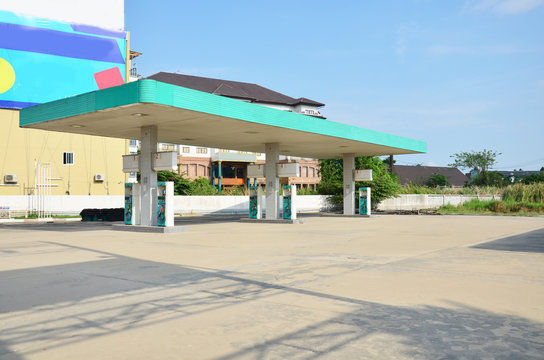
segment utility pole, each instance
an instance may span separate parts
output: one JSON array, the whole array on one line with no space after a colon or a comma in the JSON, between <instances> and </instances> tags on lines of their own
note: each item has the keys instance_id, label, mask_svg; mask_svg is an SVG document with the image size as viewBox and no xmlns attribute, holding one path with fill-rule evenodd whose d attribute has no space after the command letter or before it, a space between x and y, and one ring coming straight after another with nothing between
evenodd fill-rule
<instances>
[{"instance_id":1,"label":"utility pole","mask_svg":"<svg viewBox=\"0 0 544 360\"><path fill-rule=\"evenodd\" d=\"M392 154L389 157L389 163L390 161L389 168L390 173L393 173L393 170L394 158Z\"/></svg>"}]
</instances>

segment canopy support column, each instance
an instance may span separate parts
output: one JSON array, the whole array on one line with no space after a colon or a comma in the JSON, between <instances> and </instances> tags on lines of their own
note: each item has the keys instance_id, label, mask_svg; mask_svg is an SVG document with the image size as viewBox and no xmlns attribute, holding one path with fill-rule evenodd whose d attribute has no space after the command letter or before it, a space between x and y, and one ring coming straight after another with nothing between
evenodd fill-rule
<instances>
[{"instance_id":1,"label":"canopy support column","mask_svg":"<svg viewBox=\"0 0 544 360\"><path fill-rule=\"evenodd\" d=\"M279 143L266 143L265 146L266 161L265 166L266 188L266 219L278 219L278 209L279 187L279 179L277 175L277 169L276 165L279 161Z\"/></svg>"},{"instance_id":2,"label":"canopy support column","mask_svg":"<svg viewBox=\"0 0 544 360\"><path fill-rule=\"evenodd\" d=\"M353 173L354 168L355 170L355 157L353 153L343 154L343 211L344 215L355 215L355 183Z\"/></svg>"},{"instance_id":3,"label":"canopy support column","mask_svg":"<svg viewBox=\"0 0 544 360\"><path fill-rule=\"evenodd\" d=\"M157 173L152 169L153 153L157 151L157 139L158 131L157 126L146 126L141 128L141 133L140 137L141 145L140 163L141 181L141 212L140 210L141 219L140 224L146 226L157 226Z\"/></svg>"}]
</instances>

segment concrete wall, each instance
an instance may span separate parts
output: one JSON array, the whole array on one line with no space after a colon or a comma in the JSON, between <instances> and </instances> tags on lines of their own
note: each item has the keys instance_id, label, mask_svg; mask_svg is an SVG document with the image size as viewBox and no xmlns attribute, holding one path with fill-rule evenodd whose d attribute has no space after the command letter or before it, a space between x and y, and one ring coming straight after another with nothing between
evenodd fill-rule
<instances>
[{"instance_id":1,"label":"concrete wall","mask_svg":"<svg viewBox=\"0 0 544 360\"><path fill-rule=\"evenodd\" d=\"M247 214L249 205L248 196L174 196L174 213L179 214ZM402 195L397 198L384 200L379 204L378 209L383 211L435 209L445 204L457 205L478 198L483 201L494 200L501 200L500 196L449 195L413 195ZM124 207L124 196L119 195L107 196L100 195L84 196L71 195L67 196L51 196L50 204L53 214L78 214L84 208L117 208ZM297 196L297 208L299 212L314 212L332 210L327 201L327 196L315 195ZM0 196L0 207L8 207L16 214L22 214L32 206L32 197L26 196ZM265 200L263 196L263 209L265 206Z\"/></svg>"},{"instance_id":2,"label":"concrete wall","mask_svg":"<svg viewBox=\"0 0 544 360\"><path fill-rule=\"evenodd\" d=\"M247 214L249 207L249 196L174 196L174 212L177 214L209 214L213 213L222 214ZM51 210L53 214L79 214L82 209L87 208L117 208L124 207L124 196L117 195L113 196L102 196L98 195L88 196L60 196L51 196L50 201ZM328 209L327 196L313 195L297 197L297 208L299 212L316 212ZM32 208L32 197L26 196L0 196L0 207L9 207L13 215L19 215L24 214L27 209ZM265 203L263 196L263 208Z\"/></svg>"},{"instance_id":3,"label":"concrete wall","mask_svg":"<svg viewBox=\"0 0 544 360\"><path fill-rule=\"evenodd\" d=\"M467 202L473 199L479 199L484 201L495 200L500 200L501 196L487 196L465 195L446 195L424 194L404 194L396 198L388 199L381 202L378 206L378 210L386 211L403 210L437 209L442 206L447 204L456 205Z\"/></svg>"},{"instance_id":4,"label":"concrete wall","mask_svg":"<svg viewBox=\"0 0 544 360\"><path fill-rule=\"evenodd\" d=\"M175 196L175 213L184 214L207 214L212 213L235 214L247 214L249 207L249 200L248 196ZM323 211L329 209L327 200L327 196L315 195L306 195L296 197L297 205L297 211L306 213ZM265 197L263 195L262 204L264 212L266 210ZM280 198L280 209L282 203Z\"/></svg>"}]
</instances>

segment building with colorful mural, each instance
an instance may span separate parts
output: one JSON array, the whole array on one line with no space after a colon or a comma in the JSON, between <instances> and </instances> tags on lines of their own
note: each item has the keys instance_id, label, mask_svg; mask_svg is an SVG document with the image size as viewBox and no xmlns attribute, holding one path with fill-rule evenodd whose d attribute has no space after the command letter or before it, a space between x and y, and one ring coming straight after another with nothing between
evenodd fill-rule
<instances>
[{"instance_id":1,"label":"building with colorful mural","mask_svg":"<svg viewBox=\"0 0 544 360\"><path fill-rule=\"evenodd\" d=\"M48 168L52 194L93 195L122 194L124 189L125 176L122 172L122 155L128 151L128 140L19 128L19 109L125 83L129 77L130 64L129 35L124 29L124 0L86 2L78 1L59 1L44 7L43 2L32 0L23 0L0 5L0 195L17 195L32 194L36 189L39 169ZM106 7L109 14L103 14Z\"/></svg>"}]
</instances>

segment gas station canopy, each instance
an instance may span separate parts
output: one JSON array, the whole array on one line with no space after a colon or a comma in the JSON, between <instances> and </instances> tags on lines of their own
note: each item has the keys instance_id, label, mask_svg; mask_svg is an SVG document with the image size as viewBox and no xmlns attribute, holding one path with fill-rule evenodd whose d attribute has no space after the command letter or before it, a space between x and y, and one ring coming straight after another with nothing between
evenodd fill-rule
<instances>
[{"instance_id":1,"label":"gas station canopy","mask_svg":"<svg viewBox=\"0 0 544 360\"><path fill-rule=\"evenodd\" d=\"M426 152L426 143L419 141L300 114L284 111L152 80L146 79L119 86L87 93L22 109L20 113L20 127L129 139L139 139L142 126L157 126L157 141L165 143L182 144L263 153L267 143L278 143L280 154L313 158L337 158L347 153L363 156L422 153Z\"/></svg>"}]
</instances>

